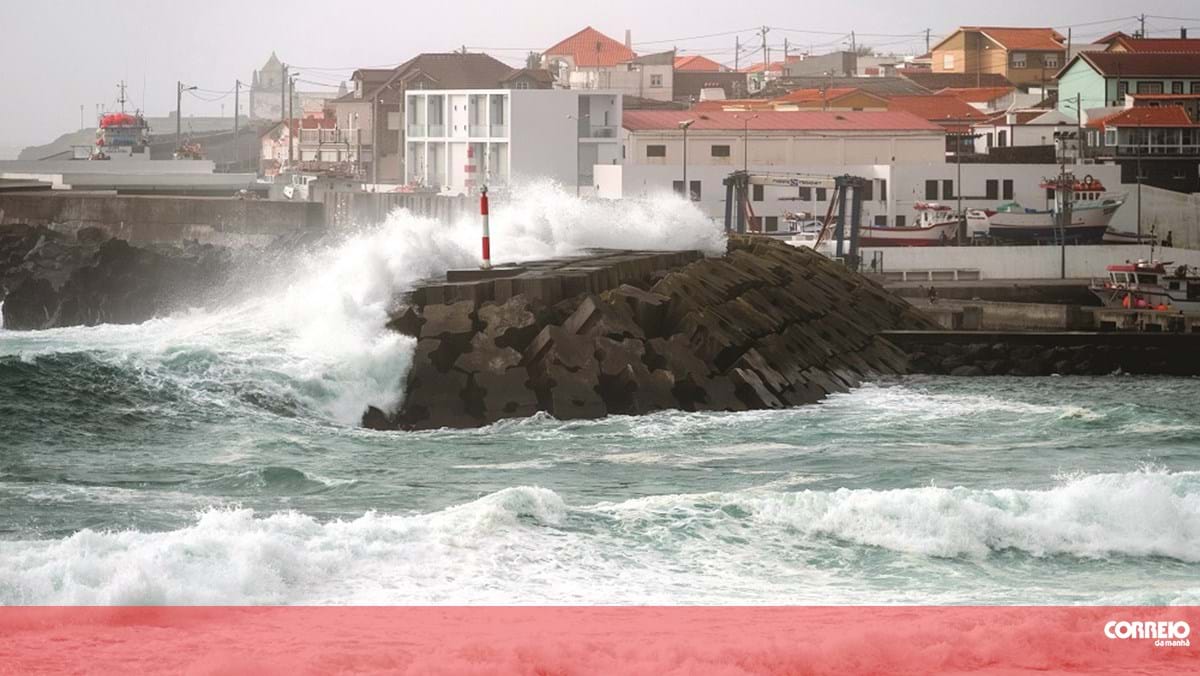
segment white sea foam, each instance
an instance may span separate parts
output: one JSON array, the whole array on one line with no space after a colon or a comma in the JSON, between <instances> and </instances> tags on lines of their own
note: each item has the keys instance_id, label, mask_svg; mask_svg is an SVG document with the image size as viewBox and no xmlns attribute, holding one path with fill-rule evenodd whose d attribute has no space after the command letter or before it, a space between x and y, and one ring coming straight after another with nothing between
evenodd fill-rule
<instances>
[{"instance_id":1,"label":"white sea foam","mask_svg":"<svg viewBox=\"0 0 1200 676\"><path fill-rule=\"evenodd\" d=\"M388 308L396 294L411 287L418 280L443 273L448 268L474 266L478 261L479 226L474 215L449 224L397 210L381 226L365 230L294 262L281 287L267 282L240 305L219 311L186 313L136 326L107 326L6 334L0 354L18 354L27 359L47 353L83 350L143 371L147 377L161 376L163 368L189 385L247 385L281 400L297 400L335 421L355 424L367 405L394 408L402 396L401 385L412 349L412 341L385 329ZM518 188L508 200L495 204L491 219L493 257L502 262L578 253L588 248L697 249L714 254L724 250L724 232L692 204L667 194L647 201L584 201L550 183L539 183ZM187 363L199 358L201 367Z\"/></svg>"},{"instance_id":2,"label":"white sea foam","mask_svg":"<svg viewBox=\"0 0 1200 676\"><path fill-rule=\"evenodd\" d=\"M1148 471L1079 477L1043 490L900 489L781 492L761 491L657 496L571 508L552 490L528 487L508 488L462 505L427 514L399 515L366 514L354 520L324 522L293 512L260 515L246 509L211 509L187 527L164 533L82 531L62 540L0 542L0 603L425 603L870 602L982 600L990 581L961 579L952 586L938 576L937 560L984 561L1011 551L1071 570L1071 561L1113 557L1162 557L1187 564L1200 562L1200 473ZM871 550L879 552L888 577L903 576L900 588L845 583ZM1044 602L1007 588L997 600ZM842 558L849 544L860 548L851 560Z\"/></svg>"}]
</instances>

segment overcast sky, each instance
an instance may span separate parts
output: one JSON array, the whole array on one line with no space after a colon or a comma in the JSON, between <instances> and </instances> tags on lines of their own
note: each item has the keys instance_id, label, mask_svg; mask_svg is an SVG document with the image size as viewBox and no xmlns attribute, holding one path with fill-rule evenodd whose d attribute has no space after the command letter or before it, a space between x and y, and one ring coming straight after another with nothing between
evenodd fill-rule
<instances>
[{"instance_id":1,"label":"overcast sky","mask_svg":"<svg viewBox=\"0 0 1200 676\"><path fill-rule=\"evenodd\" d=\"M1180 26L1190 26L1200 35L1200 0L1086 0L981 2L877 0L821 2L775 0L735 3L700 0L664 3L634 0L581 3L541 0L500 0L412 1L292 0L282 3L248 0L83 2L59 0L0 0L0 147L43 143L80 126L80 105L84 106L86 126L92 126L97 103L115 106L118 80L127 80L131 105L162 116L175 107L175 80L205 88L204 98L215 99L233 88L235 79L248 80L273 51L302 72L301 78L333 84L346 78L354 67L395 64L423 51L449 51L464 46L518 65L527 51L543 49L588 24L620 41L628 27L639 54L676 48L682 53L701 53L732 64L735 34L745 43L762 44L754 26L772 26L767 39L775 50L787 38L796 48L823 51L839 46L853 29L859 43L902 54L924 51L924 29L931 29L934 41L959 25L1050 25L1084 39L1138 27L1132 12L1145 12L1148 34L1177 36ZM185 97L184 115L233 113L233 95L212 102ZM745 50L742 63L762 57Z\"/></svg>"}]
</instances>

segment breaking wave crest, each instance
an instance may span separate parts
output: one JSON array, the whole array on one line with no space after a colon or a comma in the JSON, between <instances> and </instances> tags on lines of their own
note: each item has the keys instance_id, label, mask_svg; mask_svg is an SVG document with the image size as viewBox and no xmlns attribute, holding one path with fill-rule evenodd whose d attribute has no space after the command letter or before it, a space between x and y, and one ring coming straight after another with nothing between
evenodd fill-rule
<instances>
[{"instance_id":1,"label":"breaking wave crest","mask_svg":"<svg viewBox=\"0 0 1200 676\"><path fill-rule=\"evenodd\" d=\"M294 511L263 515L241 508L207 509L189 526L169 532L79 532L61 540L0 542L0 604L394 603L761 602L815 598L830 602L879 600L844 596L828 582L844 566L864 565L839 558L845 542L876 549L884 566L904 566L911 576L912 557L972 563L995 556L1064 557L1075 560L1114 557L1200 561L1200 472L1146 471L1076 477L1044 490L937 488L779 492L760 491L660 496L571 508L548 488L508 488L465 504L428 514L384 515L371 512L352 520L322 522ZM936 602L945 582L918 578L913 590L925 583L924 602ZM896 599L895 589L882 598Z\"/></svg>"}]
</instances>

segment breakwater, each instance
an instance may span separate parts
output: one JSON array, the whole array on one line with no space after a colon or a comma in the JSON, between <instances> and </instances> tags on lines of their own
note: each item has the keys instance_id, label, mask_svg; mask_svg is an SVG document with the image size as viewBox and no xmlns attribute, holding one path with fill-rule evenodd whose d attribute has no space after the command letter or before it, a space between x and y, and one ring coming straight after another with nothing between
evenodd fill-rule
<instances>
[{"instance_id":1,"label":"breakwater","mask_svg":"<svg viewBox=\"0 0 1200 676\"><path fill-rule=\"evenodd\" d=\"M886 329L932 329L929 319L870 280L818 254L762 238L733 237L724 256L704 258L696 252L598 252L593 256L528 264L490 277L440 281L419 286L408 296L408 304L393 315L390 327L418 340L401 407L393 414L370 408L362 421L368 427L414 429L476 426L544 411L560 419L598 418L610 414L640 414L669 409L727 411L786 407L818 401L829 393L845 391L874 376L906 372L907 357L879 333Z\"/></svg>"},{"instance_id":2,"label":"breakwater","mask_svg":"<svg viewBox=\"0 0 1200 676\"><path fill-rule=\"evenodd\" d=\"M916 331L885 331L883 335L907 354L911 373L964 376L995 376L1106 375L1114 373L1189 376L1200 375L1200 362L1192 357L1200 347L1200 334L1074 332Z\"/></svg>"}]
</instances>

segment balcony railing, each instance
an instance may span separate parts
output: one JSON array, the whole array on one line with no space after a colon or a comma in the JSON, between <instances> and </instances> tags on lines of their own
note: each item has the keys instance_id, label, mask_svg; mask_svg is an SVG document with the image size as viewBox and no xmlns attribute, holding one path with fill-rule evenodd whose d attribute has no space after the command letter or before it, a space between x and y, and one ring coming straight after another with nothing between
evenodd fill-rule
<instances>
[{"instance_id":1,"label":"balcony railing","mask_svg":"<svg viewBox=\"0 0 1200 676\"><path fill-rule=\"evenodd\" d=\"M1104 157L1123 157L1127 158L1142 157L1148 158L1159 157L1191 157L1200 156L1200 144L1151 144L1104 146L1094 149L1088 154Z\"/></svg>"},{"instance_id":2,"label":"balcony railing","mask_svg":"<svg viewBox=\"0 0 1200 676\"><path fill-rule=\"evenodd\" d=\"M413 123L408 125L407 135L410 137L424 137L426 134L426 125Z\"/></svg>"},{"instance_id":3,"label":"balcony railing","mask_svg":"<svg viewBox=\"0 0 1200 676\"><path fill-rule=\"evenodd\" d=\"M581 137L588 138L595 138L616 139L616 126L589 126L581 129Z\"/></svg>"},{"instance_id":4,"label":"balcony railing","mask_svg":"<svg viewBox=\"0 0 1200 676\"><path fill-rule=\"evenodd\" d=\"M488 136L488 126L480 124L469 124L469 137L484 137Z\"/></svg>"},{"instance_id":5,"label":"balcony railing","mask_svg":"<svg viewBox=\"0 0 1200 676\"><path fill-rule=\"evenodd\" d=\"M427 137L445 137L445 126L441 124L428 124Z\"/></svg>"},{"instance_id":6,"label":"balcony railing","mask_svg":"<svg viewBox=\"0 0 1200 676\"><path fill-rule=\"evenodd\" d=\"M508 137L508 129L507 125L495 123L490 124L490 136L499 138Z\"/></svg>"}]
</instances>

